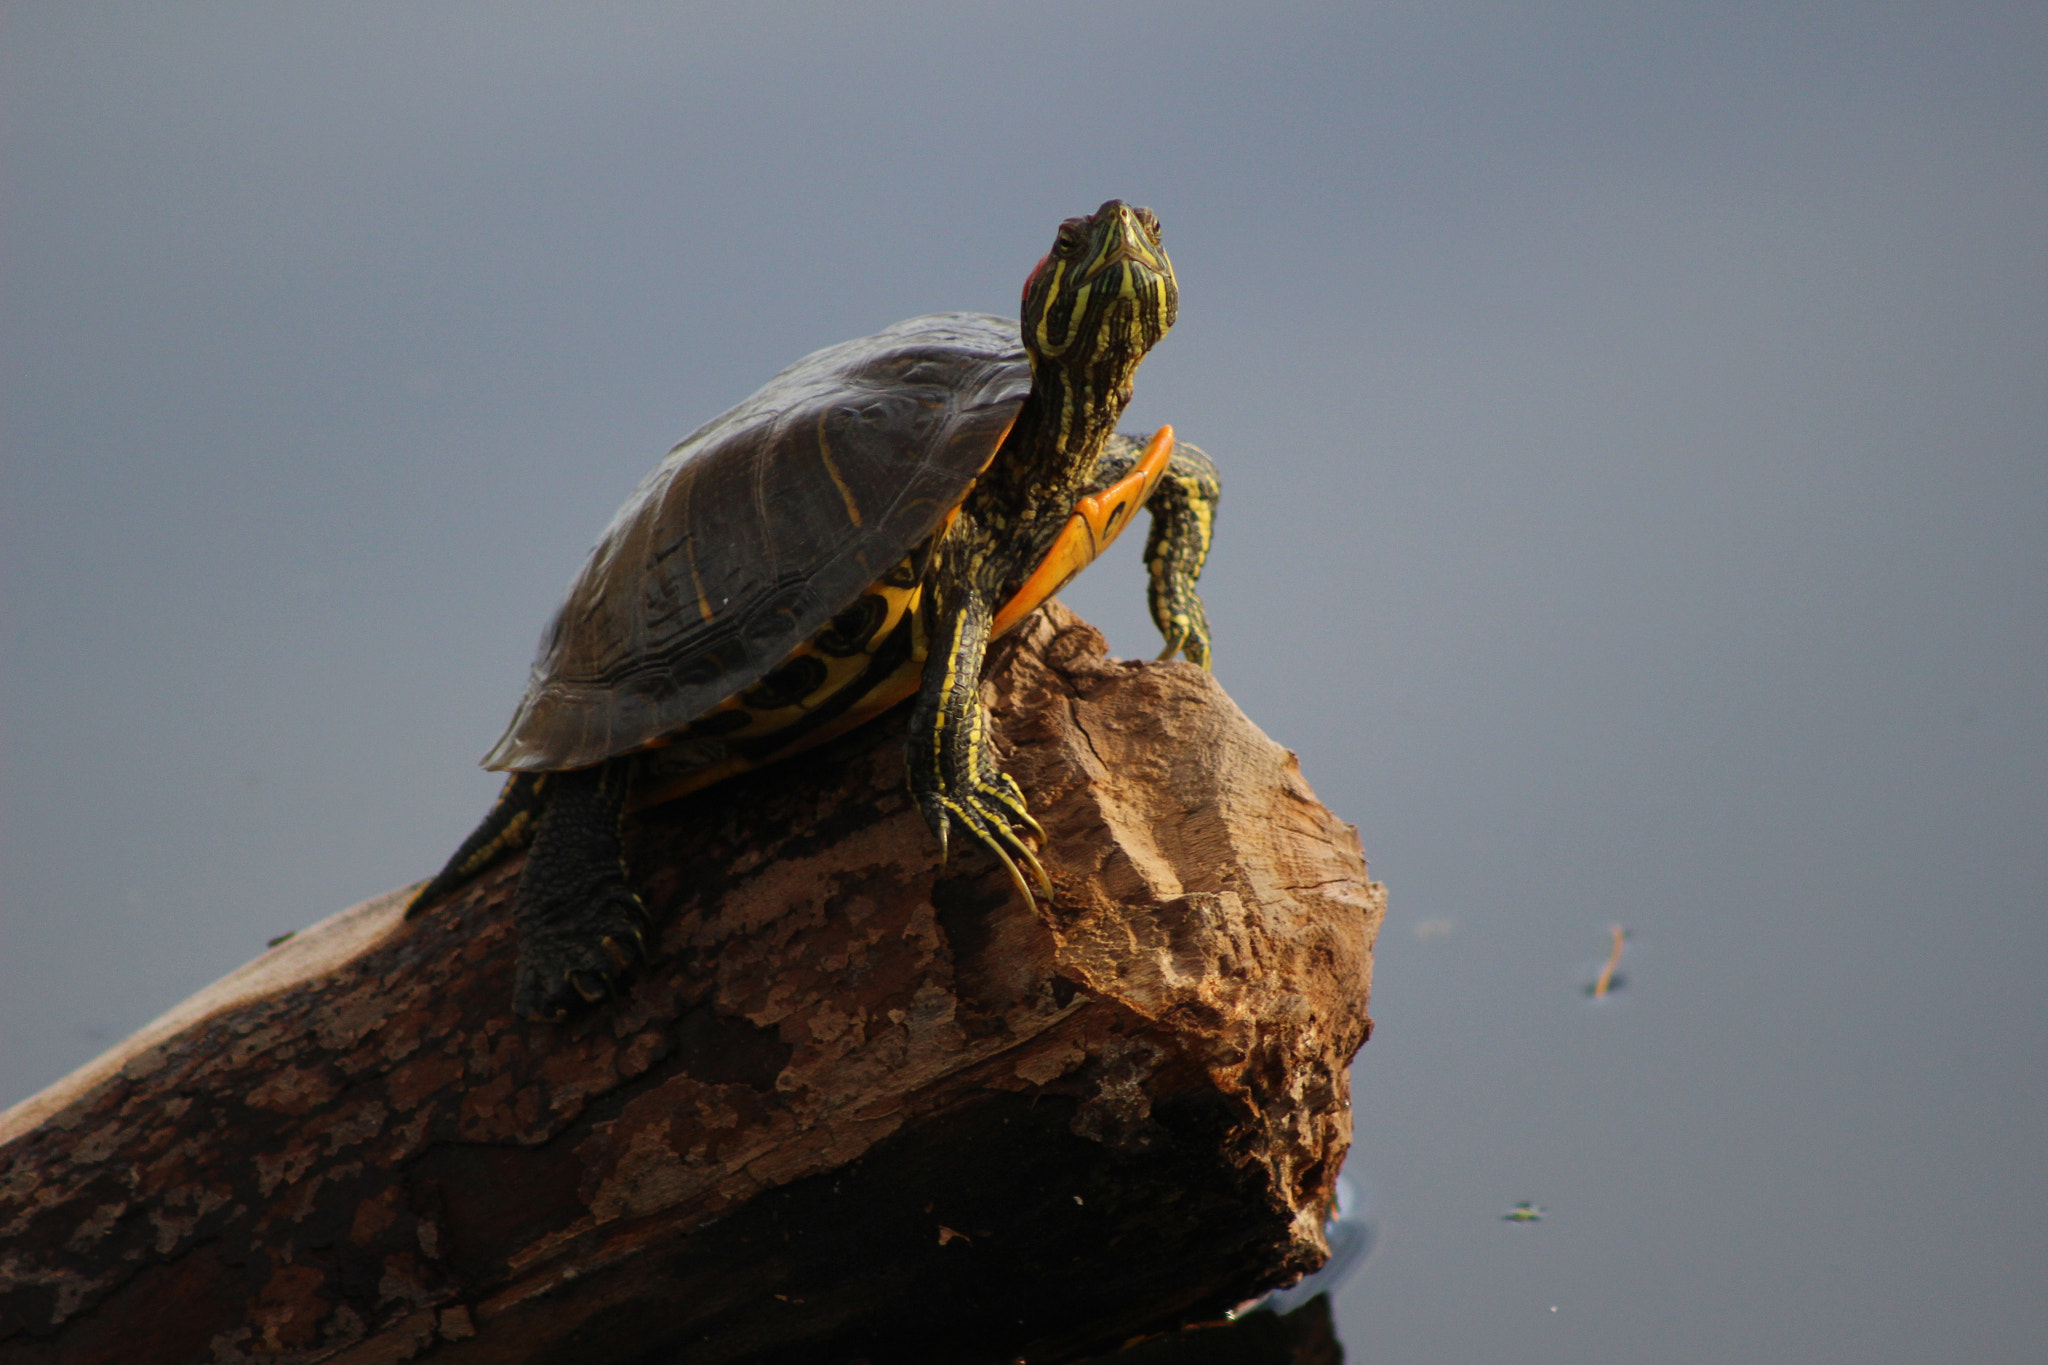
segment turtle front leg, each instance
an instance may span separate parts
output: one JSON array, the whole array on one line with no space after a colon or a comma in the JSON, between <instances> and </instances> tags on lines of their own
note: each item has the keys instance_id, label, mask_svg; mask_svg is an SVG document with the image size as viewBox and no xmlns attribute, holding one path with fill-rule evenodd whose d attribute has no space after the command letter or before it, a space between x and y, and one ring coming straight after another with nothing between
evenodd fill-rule
<instances>
[{"instance_id":1,"label":"turtle front leg","mask_svg":"<svg viewBox=\"0 0 2048 1365\"><path fill-rule=\"evenodd\" d=\"M910 721L907 754L910 785L924 817L938 839L943 863L953 826L995 855L1026 900L1052 900L1051 883L1019 828L1042 840L1044 834L1030 814L1020 788L995 762L988 736L989 719L980 697L980 685L993 616L989 593L976 583L978 564L968 563L958 541L949 541L928 581L920 607L928 647L924 673Z\"/></svg>"},{"instance_id":2,"label":"turtle front leg","mask_svg":"<svg viewBox=\"0 0 2048 1365\"><path fill-rule=\"evenodd\" d=\"M620 834L624 803L630 785L632 760L624 757L579 770L548 775L547 798L516 893L513 914L520 944L513 1007L522 1018L555 1021L611 992L633 962L647 958L645 932L650 917L628 882Z\"/></svg>"},{"instance_id":3,"label":"turtle front leg","mask_svg":"<svg viewBox=\"0 0 2048 1365\"><path fill-rule=\"evenodd\" d=\"M1152 521L1143 555L1149 572L1148 607L1166 645L1158 659L1171 659L1177 652L1204 669L1210 668L1210 633L1205 610L1196 588L1211 542L1216 507L1220 499L1220 480L1212 460L1197 447L1180 442L1162 481L1147 502Z\"/></svg>"},{"instance_id":4,"label":"turtle front leg","mask_svg":"<svg viewBox=\"0 0 2048 1365\"><path fill-rule=\"evenodd\" d=\"M1210 632L1204 608L1196 588L1213 536L1215 510L1220 498L1220 480L1214 462L1198 447L1178 441L1166 472L1146 503L1152 521L1144 553L1149 576L1147 604L1166 644L1158 659L1169 659L1178 653L1206 669L1210 666ZM1130 471L1144 450L1145 440L1120 433L1107 441L1092 483L1098 489L1114 484Z\"/></svg>"}]
</instances>

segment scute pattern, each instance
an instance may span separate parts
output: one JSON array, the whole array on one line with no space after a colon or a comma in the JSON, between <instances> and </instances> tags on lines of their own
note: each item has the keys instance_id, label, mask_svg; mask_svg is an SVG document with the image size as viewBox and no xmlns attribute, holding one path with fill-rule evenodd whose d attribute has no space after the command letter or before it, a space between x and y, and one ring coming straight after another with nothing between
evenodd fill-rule
<instances>
[{"instance_id":1,"label":"scute pattern","mask_svg":"<svg viewBox=\"0 0 2048 1365\"><path fill-rule=\"evenodd\" d=\"M957 506L993 455L1030 390L1031 374L1015 320L958 312L920 317L808 356L676 447L613 518L543 637L525 696L504 735L484 761L492 770L547 771L580 767L656 743L760 680L888 573Z\"/></svg>"}]
</instances>

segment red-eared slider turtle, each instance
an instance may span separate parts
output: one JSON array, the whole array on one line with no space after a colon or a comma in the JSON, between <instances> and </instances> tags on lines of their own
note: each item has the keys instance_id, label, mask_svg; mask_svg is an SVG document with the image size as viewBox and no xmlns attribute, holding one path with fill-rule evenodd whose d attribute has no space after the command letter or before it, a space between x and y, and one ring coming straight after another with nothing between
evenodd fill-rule
<instances>
[{"instance_id":1,"label":"red-eared slider turtle","mask_svg":"<svg viewBox=\"0 0 2048 1365\"><path fill-rule=\"evenodd\" d=\"M675 448L612 520L544 636L523 702L484 766L513 774L490 814L412 905L421 909L512 849L532 844L513 907L521 945L514 1008L528 1018L555 1018L606 993L644 947L645 912L626 875L619 830L623 810L679 795L835 736L914 694L909 741L910 786L943 851L954 827L999 859L1025 896L1052 894L1028 838L1043 838L1016 783L993 762L978 690L988 645L1092 560L1150 498L1149 603L1168 648L1206 667L1209 630L1195 586L1208 546L1219 485L1208 457L1162 430L1148 442L1114 434L1138 363L1174 322L1178 288L1151 212L1110 200L1092 216L1068 220L1025 284L1020 322L971 313L923 316L804 358Z\"/></svg>"}]
</instances>

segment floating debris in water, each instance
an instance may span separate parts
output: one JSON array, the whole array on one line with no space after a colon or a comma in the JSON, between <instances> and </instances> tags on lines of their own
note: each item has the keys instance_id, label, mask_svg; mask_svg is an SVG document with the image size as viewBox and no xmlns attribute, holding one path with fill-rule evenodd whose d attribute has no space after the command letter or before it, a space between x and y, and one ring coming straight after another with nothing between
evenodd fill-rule
<instances>
[{"instance_id":1,"label":"floating debris in water","mask_svg":"<svg viewBox=\"0 0 2048 1365\"><path fill-rule=\"evenodd\" d=\"M1586 991L1592 999L1603 999L1610 993L1625 986L1625 980L1617 971L1628 935L1623 926L1616 925L1611 928L1612 941L1610 953L1596 980Z\"/></svg>"},{"instance_id":2,"label":"floating debris in water","mask_svg":"<svg viewBox=\"0 0 2048 1365\"><path fill-rule=\"evenodd\" d=\"M1519 1202L1502 1216L1503 1220L1518 1223L1529 1223L1541 1220L1546 1211L1532 1202L1524 1200Z\"/></svg>"}]
</instances>

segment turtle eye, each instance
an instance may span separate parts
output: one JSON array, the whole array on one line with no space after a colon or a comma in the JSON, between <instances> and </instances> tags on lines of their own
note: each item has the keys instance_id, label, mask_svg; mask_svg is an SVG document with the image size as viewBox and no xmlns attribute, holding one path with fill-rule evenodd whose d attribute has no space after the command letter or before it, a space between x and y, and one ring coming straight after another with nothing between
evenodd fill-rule
<instances>
[{"instance_id":1,"label":"turtle eye","mask_svg":"<svg viewBox=\"0 0 2048 1365\"><path fill-rule=\"evenodd\" d=\"M1138 207L1133 210L1135 215L1155 244L1160 240L1160 224L1156 215L1148 208Z\"/></svg>"},{"instance_id":2,"label":"turtle eye","mask_svg":"<svg viewBox=\"0 0 2048 1365\"><path fill-rule=\"evenodd\" d=\"M1086 220L1081 218L1070 218L1062 223L1059 228L1054 249L1055 253L1064 258L1072 258L1084 250L1087 243Z\"/></svg>"}]
</instances>

